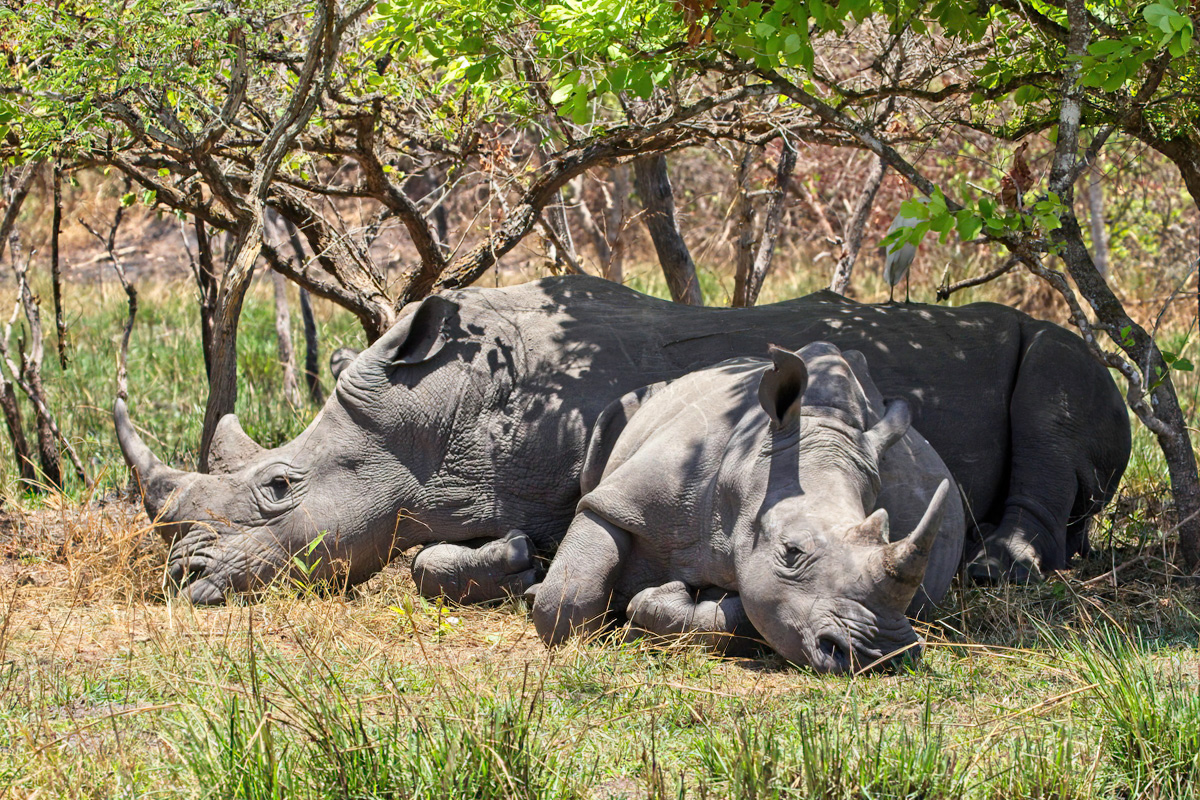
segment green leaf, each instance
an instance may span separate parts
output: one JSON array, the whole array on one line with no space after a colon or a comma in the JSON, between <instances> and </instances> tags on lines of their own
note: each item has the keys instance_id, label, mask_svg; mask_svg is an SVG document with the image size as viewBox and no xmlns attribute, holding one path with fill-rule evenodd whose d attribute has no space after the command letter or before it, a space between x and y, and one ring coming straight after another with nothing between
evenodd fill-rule
<instances>
[{"instance_id":1,"label":"green leaf","mask_svg":"<svg viewBox=\"0 0 1200 800\"><path fill-rule=\"evenodd\" d=\"M564 103L573 93L575 89L575 84L564 83L559 85L552 94L550 100L552 104L558 106Z\"/></svg>"},{"instance_id":2,"label":"green leaf","mask_svg":"<svg viewBox=\"0 0 1200 800\"><path fill-rule=\"evenodd\" d=\"M942 235L948 234L954 227L956 219L948 213L944 213L931 218L930 223L930 229Z\"/></svg>"},{"instance_id":3,"label":"green leaf","mask_svg":"<svg viewBox=\"0 0 1200 800\"><path fill-rule=\"evenodd\" d=\"M900 214L911 219L928 219L930 215L930 210L927 202L922 198L911 198L902 203L900 209Z\"/></svg>"},{"instance_id":4,"label":"green leaf","mask_svg":"<svg viewBox=\"0 0 1200 800\"><path fill-rule=\"evenodd\" d=\"M980 217L969 210L965 209L957 213L957 232L960 240L964 242L968 242L976 238L983 225L983 221Z\"/></svg>"},{"instance_id":5,"label":"green leaf","mask_svg":"<svg viewBox=\"0 0 1200 800\"><path fill-rule=\"evenodd\" d=\"M1088 47L1088 52L1095 56L1106 56L1118 52L1124 47L1124 43L1118 40L1107 39L1094 42Z\"/></svg>"},{"instance_id":6,"label":"green leaf","mask_svg":"<svg viewBox=\"0 0 1200 800\"><path fill-rule=\"evenodd\" d=\"M1147 6L1143 11L1143 16L1147 23L1153 27L1161 27L1163 20L1173 13L1173 9L1168 8L1160 3L1154 3Z\"/></svg>"},{"instance_id":7,"label":"green leaf","mask_svg":"<svg viewBox=\"0 0 1200 800\"><path fill-rule=\"evenodd\" d=\"M1117 65L1102 83L1100 88L1107 92L1115 92L1125 84L1127 76L1124 66Z\"/></svg>"},{"instance_id":8,"label":"green leaf","mask_svg":"<svg viewBox=\"0 0 1200 800\"><path fill-rule=\"evenodd\" d=\"M1194 370L1194 364L1189 360L1169 351L1162 350L1161 355L1164 362L1168 368L1184 372L1190 372Z\"/></svg>"}]
</instances>

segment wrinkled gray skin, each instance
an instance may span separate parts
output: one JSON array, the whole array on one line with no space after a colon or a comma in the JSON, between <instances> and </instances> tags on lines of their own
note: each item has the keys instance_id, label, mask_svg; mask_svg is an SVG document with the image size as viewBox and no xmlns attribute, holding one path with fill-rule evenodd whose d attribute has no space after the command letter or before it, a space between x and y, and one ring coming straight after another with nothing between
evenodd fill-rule
<instances>
[{"instance_id":1,"label":"wrinkled gray skin","mask_svg":"<svg viewBox=\"0 0 1200 800\"><path fill-rule=\"evenodd\" d=\"M404 548L431 543L415 560L414 573L422 592L482 601L527 588L534 580L534 551L549 556L565 534L580 496L579 475L591 428L606 405L630 391L735 357L761 355L769 341L791 349L822 340L865 353L880 391L909 403L915 423L945 461L963 491L970 524L992 532L973 567L985 575L1018 577L1060 567L1086 543L1086 520L1111 496L1129 455L1128 417L1116 386L1075 335L1002 306L984 304L955 308L861 305L827 293L749 309L696 308L659 301L599 278L561 277L509 288L460 290L413 304L390 331L346 366L322 411L301 436L280 448L265 450L248 439L231 415L214 441L214 474L181 473L160 463L137 435L123 401L113 411L125 459L138 470L148 511L170 539L169 574L195 603L218 603L231 593L253 590L287 570L296 580L362 581ZM296 571L294 557L311 567Z\"/></svg>"},{"instance_id":2,"label":"wrinkled gray skin","mask_svg":"<svg viewBox=\"0 0 1200 800\"><path fill-rule=\"evenodd\" d=\"M623 608L636 627L660 635L687 633L717 647L755 632L789 661L829 673L883 666L903 652L916 656L920 643L905 613L920 614L943 597L961 557L966 521L948 469L924 439L909 427L910 409L903 399L884 405L860 355L819 341L794 352L773 348L770 359L737 359L622 397L602 413L591 438L582 476L583 495L575 518L535 596L532 618L547 644L602 628L609 608ZM891 480L883 505L882 479Z\"/></svg>"}]
</instances>

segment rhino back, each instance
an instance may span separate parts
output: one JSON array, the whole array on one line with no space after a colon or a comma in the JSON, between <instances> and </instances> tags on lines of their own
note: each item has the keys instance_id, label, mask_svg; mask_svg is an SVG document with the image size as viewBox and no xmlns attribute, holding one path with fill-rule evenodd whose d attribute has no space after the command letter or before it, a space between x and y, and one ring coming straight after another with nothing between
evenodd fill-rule
<instances>
[{"instance_id":1,"label":"rhino back","mask_svg":"<svg viewBox=\"0 0 1200 800\"><path fill-rule=\"evenodd\" d=\"M629 419L610 450L599 484L580 499L579 510L589 510L634 535L632 555L625 569L639 569L647 574L623 576L623 588L639 587L670 579L706 586L714 581L713 565L727 563L732 541L724 534L724 520L718 505L721 474L731 468L748 472L761 468L768 419L757 402L755 389L767 363L759 359L736 359L683 376L655 390Z\"/></svg>"},{"instance_id":2,"label":"rhino back","mask_svg":"<svg viewBox=\"0 0 1200 800\"><path fill-rule=\"evenodd\" d=\"M870 361L872 376L885 397L904 397L913 409L913 424L921 430L955 475L974 509L982 514L1002 497L1010 455L1009 402L1024 347L1024 327L1041 324L1012 309L988 303L952 308L912 305L868 306L825 292L770 305L741 309L684 306L656 299L602 279L575 276L545 279L518 287L461 290L450 295L464 308L464 329L475 342L481 381L504 375L512 387L500 407L486 409L473 424L486 430L497 496L494 502L504 525L526 526L541 546L562 536L579 496L578 480L591 426L610 401L642 386L671 379L730 358L762 355L771 343L795 350L820 339L863 352Z\"/></svg>"}]
</instances>

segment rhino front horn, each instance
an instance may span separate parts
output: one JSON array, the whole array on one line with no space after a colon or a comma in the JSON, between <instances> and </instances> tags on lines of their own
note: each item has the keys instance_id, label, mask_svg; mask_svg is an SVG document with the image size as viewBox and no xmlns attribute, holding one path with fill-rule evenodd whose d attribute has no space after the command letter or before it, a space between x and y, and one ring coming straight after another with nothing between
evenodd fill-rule
<instances>
[{"instance_id":1,"label":"rhino front horn","mask_svg":"<svg viewBox=\"0 0 1200 800\"><path fill-rule=\"evenodd\" d=\"M166 466L148 448L137 433L132 423L124 400L118 398L115 403L113 417L118 440L128 465L136 469L143 493L146 511L152 520L157 520L174 493L182 489L189 474Z\"/></svg>"},{"instance_id":2,"label":"rhino front horn","mask_svg":"<svg viewBox=\"0 0 1200 800\"><path fill-rule=\"evenodd\" d=\"M889 577L914 590L921 584L934 545L939 534L950 484L949 480L942 480L918 526L905 538L884 546L884 568Z\"/></svg>"},{"instance_id":3,"label":"rhino front horn","mask_svg":"<svg viewBox=\"0 0 1200 800\"><path fill-rule=\"evenodd\" d=\"M227 474L237 471L247 464L255 460L266 450L245 433L236 414L231 413L223 416L219 421L214 431L208 458L209 472L216 474Z\"/></svg>"}]
</instances>

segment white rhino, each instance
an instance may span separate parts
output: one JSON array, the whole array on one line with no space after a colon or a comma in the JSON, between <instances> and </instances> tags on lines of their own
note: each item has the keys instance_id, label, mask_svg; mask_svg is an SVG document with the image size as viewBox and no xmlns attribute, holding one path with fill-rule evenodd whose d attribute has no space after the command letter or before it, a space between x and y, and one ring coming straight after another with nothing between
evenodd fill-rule
<instances>
[{"instance_id":1,"label":"white rhino","mask_svg":"<svg viewBox=\"0 0 1200 800\"><path fill-rule=\"evenodd\" d=\"M736 357L762 354L769 341L794 349L819 340L866 353L874 380L887 397L907 400L916 424L948 465L963 492L972 530L989 532L968 568L983 577L1007 575L1020 579L1059 567L1086 545L1087 520L1112 496L1129 457L1130 437L1127 411L1112 379L1075 334L1002 306L983 304L954 308L862 305L828 293L746 309L697 308L661 301L604 280L579 276L555 278L508 288L459 290L411 304L396 325L346 367L320 414L296 440L275 449L260 448L243 433L234 415L223 420L213 444L214 475L178 471L158 461L138 435L123 401L113 409L118 437L127 460L139 473L147 510L170 540L169 575L194 603L219 603L232 593L254 591L283 572L298 581L360 582L374 574L400 550L429 543L413 563L420 590L467 601L497 598L535 582L535 551L549 556L565 534L580 496L579 478L590 430L605 406L627 392Z\"/></svg>"},{"instance_id":2,"label":"white rhino","mask_svg":"<svg viewBox=\"0 0 1200 800\"><path fill-rule=\"evenodd\" d=\"M658 634L691 634L719 648L733 637L759 636L790 661L830 673L886 664L900 654L918 655L918 639L905 613L918 616L942 599L959 565L966 522L950 471L925 439L910 427L910 408L902 398L885 405L861 354L819 341L794 352L773 347L770 359L736 359L627 395L607 408L597 423L585 459L578 512L534 598L534 621L542 637L552 645L571 634L599 630L611 608L622 609L636 626Z\"/></svg>"}]
</instances>

